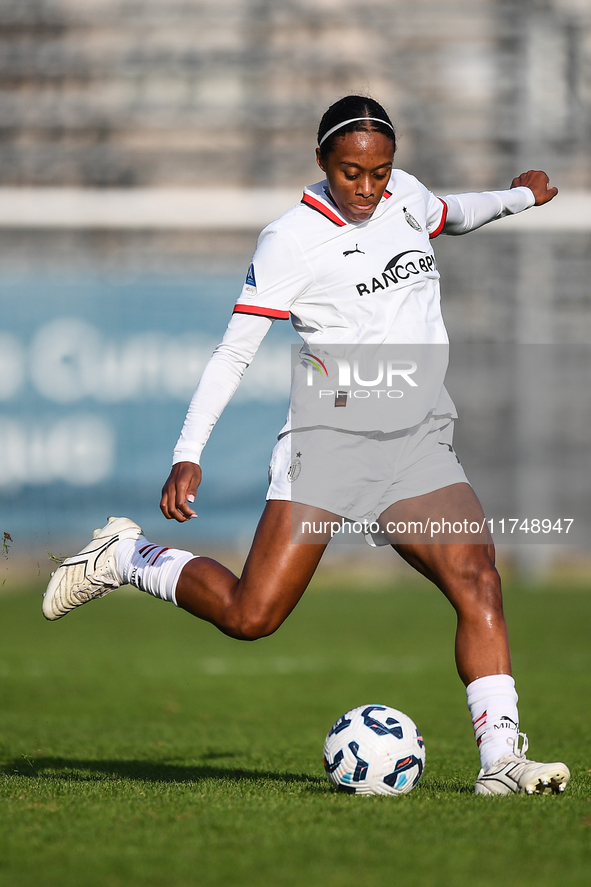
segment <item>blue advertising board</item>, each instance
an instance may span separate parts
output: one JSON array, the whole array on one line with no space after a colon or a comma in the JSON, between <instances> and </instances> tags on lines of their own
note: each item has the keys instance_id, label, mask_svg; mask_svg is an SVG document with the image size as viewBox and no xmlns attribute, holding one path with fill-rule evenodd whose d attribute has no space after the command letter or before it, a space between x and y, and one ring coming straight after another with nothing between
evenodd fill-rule
<instances>
[{"instance_id":1,"label":"blue advertising board","mask_svg":"<svg viewBox=\"0 0 591 887\"><path fill-rule=\"evenodd\" d=\"M63 540L84 540L92 529L103 524L108 513L133 516L151 536L174 538L187 548L189 535L226 544L233 541L245 542L251 536L264 503L269 456L286 414L290 374L290 343L297 340L289 323L275 323L211 438L203 457L204 479L198 500L198 518L188 530L165 521L158 508L161 487L170 469L172 451L199 375L224 331L244 279L236 275L219 276L201 274L189 277L15 277L0 284L0 492L1 530L12 535L16 551L26 545L59 550Z\"/></svg>"}]
</instances>

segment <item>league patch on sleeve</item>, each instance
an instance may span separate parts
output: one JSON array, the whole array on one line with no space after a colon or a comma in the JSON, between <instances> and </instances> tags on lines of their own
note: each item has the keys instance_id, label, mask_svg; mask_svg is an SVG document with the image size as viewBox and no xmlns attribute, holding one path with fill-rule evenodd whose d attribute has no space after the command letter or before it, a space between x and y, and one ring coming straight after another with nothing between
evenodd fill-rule
<instances>
[{"instance_id":1,"label":"league patch on sleeve","mask_svg":"<svg viewBox=\"0 0 591 887\"><path fill-rule=\"evenodd\" d=\"M247 273L245 282L243 292L249 295L256 295L257 289L254 267L252 262Z\"/></svg>"}]
</instances>

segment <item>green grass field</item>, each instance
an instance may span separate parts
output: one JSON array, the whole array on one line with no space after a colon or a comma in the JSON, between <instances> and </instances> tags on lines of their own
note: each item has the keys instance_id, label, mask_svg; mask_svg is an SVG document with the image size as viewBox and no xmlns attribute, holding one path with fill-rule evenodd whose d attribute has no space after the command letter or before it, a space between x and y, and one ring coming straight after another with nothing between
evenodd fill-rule
<instances>
[{"instance_id":1,"label":"green grass field","mask_svg":"<svg viewBox=\"0 0 591 887\"><path fill-rule=\"evenodd\" d=\"M271 885L275 887L363 887L384 883L416 887L482 887L510 882L525 887L591 884L591 594L588 590L507 588L506 594L522 718L533 759L564 759L574 775L565 796L482 798L472 794L478 761L463 689L453 665L453 613L441 596L422 582L396 589L329 586L320 578L276 636L250 645L233 641L169 605L136 592L122 591L49 625L41 617L39 589L0 597L0 774L0 886L121 887L125 885ZM424 732L427 754L426 772L413 794L398 798L362 798L332 791L322 769L322 740L333 721L349 707L383 701L408 713Z\"/></svg>"}]
</instances>

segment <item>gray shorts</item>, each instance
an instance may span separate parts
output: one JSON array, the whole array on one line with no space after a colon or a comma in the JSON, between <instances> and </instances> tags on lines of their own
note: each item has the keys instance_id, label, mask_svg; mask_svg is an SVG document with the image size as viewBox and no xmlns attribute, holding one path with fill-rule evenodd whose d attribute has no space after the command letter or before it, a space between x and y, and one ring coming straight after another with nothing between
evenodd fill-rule
<instances>
[{"instance_id":1,"label":"gray shorts","mask_svg":"<svg viewBox=\"0 0 591 887\"><path fill-rule=\"evenodd\" d=\"M279 440L273 451L269 471L269 489L266 498L297 502L323 509L351 521L374 523L385 510L398 501L426 494L456 483L469 483L453 447L454 420L448 416L430 417L421 424L399 432L364 434L321 428L290 432ZM383 534L373 534L375 544L388 544Z\"/></svg>"}]
</instances>

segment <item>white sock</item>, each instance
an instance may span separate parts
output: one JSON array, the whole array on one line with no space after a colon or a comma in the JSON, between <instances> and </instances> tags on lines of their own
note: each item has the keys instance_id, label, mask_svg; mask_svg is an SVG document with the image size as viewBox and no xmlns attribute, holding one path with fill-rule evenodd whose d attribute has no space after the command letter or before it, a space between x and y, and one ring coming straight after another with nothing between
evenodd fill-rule
<instances>
[{"instance_id":1,"label":"white sock","mask_svg":"<svg viewBox=\"0 0 591 887\"><path fill-rule=\"evenodd\" d=\"M518 698L513 678L508 675L500 674L482 677L470 683L466 689L468 706L472 717L475 736L479 750L482 768L486 770L513 749L513 743L519 732L519 721L517 705Z\"/></svg>"},{"instance_id":2,"label":"white sock","mask_svg":"<svg viewBox=\"0 0 591 887\"><path fill-rule=\"evenodd\" d=\"M136 540L121 540L114 551L117 571L124 583L130 584L141 590L161 599L172 602L176 605L176 587L183 567L196 556L187 551L163 547L151 543L143 535Z\"/></svg>"}]
</instances>

